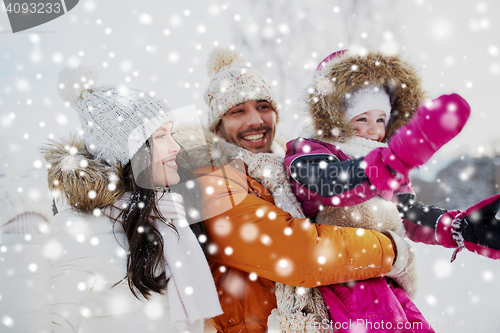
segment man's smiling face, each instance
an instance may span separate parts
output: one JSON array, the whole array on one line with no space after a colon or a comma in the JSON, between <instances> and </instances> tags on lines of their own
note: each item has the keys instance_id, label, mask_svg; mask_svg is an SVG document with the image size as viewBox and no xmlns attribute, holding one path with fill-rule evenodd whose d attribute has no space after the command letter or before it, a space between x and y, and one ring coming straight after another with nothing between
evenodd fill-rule
<instances>
[{"instance_id":1,"label":"man's smiling face","mask_svg":"<svg viewBox=\"0 0 500 333\"><path fill-rule=\"evenodd\" d=\"M269 102L262 100L250 100L233 107L227 111L217 127L216 132L217 135L224 138L229 142L233 143L253 153L267 153L271 152L271 146L275 135L276 125L276 113Z\"/></svg>"}]
</instances>

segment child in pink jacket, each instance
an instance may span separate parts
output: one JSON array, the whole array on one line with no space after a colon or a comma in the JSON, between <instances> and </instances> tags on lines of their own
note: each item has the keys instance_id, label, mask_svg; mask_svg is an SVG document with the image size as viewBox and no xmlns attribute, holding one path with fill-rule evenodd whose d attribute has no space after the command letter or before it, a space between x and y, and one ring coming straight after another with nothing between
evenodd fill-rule
<instances>
[{"instance_id":1,"label":"child in pink jacket","mask_svg":"<svg viewBox=\"0 0 500 333\"><path fill-rule=\"evenodd\" d=\"M465 248L493 258L500 258L500 230L491 237L485 237L497 225L494 217L500 202L500 196L487 199L464 212L443 210L433 206L429 207L417 202L408 178L408 171L423 164L443 145L460 132L470 113L469 104L458 95L445 95L421 106L423 95L416 71L398 57L372 52L362 56L348 51L339 51L327 57L318 67L308 101L308 110L314 125L312 138L299 138L288 143L285 165L291 177L292 187L307 217L314 218L316 223L324 223L361 228L360 235L369 229L408 237L415 241L460 249ZM431 328L411 300L416 291L416 274L413 253L399 253L390 278L383 277L352 283L320 287L332 318L332 327L337 331L350 331L353 327L346 328L344 323L357 322L367 331L390 332L397 330L409 332L433 332ZM470 214L480 211L481 221L474 221Z\"/></svg>"}]
</instances>

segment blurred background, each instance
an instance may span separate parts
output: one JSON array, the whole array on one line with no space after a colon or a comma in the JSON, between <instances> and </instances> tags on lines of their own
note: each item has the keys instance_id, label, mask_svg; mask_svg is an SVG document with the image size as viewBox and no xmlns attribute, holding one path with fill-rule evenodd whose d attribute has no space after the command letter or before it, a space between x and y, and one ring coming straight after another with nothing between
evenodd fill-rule
<instances>
[{"instance_id":1,"label":"blurred background","mask_svg":"<svg viewBox=\"0 0 500 333\"><path fill-rule=\"evenodd\" d=\"M15 135L35 146L77 130L80 125L75 111L63 104L57 93L57 76L64 66L90 65L99 69L101 83L122 84L149 92L167 101L172 109L195 104L201 122L206 123L207 114L203 94L209 79L206 70L207 55L215 46L226 46L240 50L246 60L266 76L278 96L283 114L277 133L284 141L296 137L307 120L302 98L320 61L333 51L356 47L397 52L418 68L428 97L454 92L462 95L472 107L471 118L462 133L412 176L420 201L451 209L464 209L480 199L498 192L500 177L500 104L497 99L500 94L500 0L333 0L329 1L267 0L218 1L82 0L73 10L55 20L23 32L12 34L4 6L0 5L0 135ZM482 329L500 329L500 315L496 302L500 297L500 262L462 251L450 265L451 250L415 244L421 285L415 303L438 332L472 332Z\"/></svg>"}]
</instances>

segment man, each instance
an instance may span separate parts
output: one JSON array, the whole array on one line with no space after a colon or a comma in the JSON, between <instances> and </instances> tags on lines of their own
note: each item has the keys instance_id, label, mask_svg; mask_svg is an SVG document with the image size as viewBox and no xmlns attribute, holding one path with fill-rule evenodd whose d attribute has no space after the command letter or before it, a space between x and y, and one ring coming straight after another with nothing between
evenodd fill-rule
<instances>
[{"instance_id":1,"label":"man","mask_svg":"<svg viewBox=\"0 0 500 333\"><path fill-rule=\"evenodd\" d=\"M230 164L221 168L205 167L195 171L204 191L202 213L209 218L205 221L209 242L207 255L224 313L212 321L219 332L267 332L267 319L276 305L275 288L276 282L294 286L313 287L376 277L390 272L395 256L392 240L382 234L366 230L361 237L357 229L312 224L306 219L295 218L275 205L272 195L260 184L245 173L246 166L240 167ZM209 108L209 130L218 136L252 153L274 153L283 154L282 148L273 141L280 114L273 91L264 78L255 70L246 66L242 58L235 52L219 48L213 51L209 57L208 65L211 81L205 93L205 98ZM396 260L395 267L401 265Z\"/></svg>"}]
</instances>

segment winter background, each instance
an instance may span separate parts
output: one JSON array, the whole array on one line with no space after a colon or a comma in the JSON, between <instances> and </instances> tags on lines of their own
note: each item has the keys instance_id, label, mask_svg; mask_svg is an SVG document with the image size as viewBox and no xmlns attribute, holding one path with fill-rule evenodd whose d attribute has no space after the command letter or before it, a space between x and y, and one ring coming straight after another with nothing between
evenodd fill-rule
<instances>
[{"instance_id":1,"label":"winter background","mask_svg":"<svg viewBox=\"0 0 500 333\"><path fill-rule=\"evenodd\" d=\"M340 49L358 47L383 49L389 52L399 52L419 69L428 98L454 92L461 94L472 106L472 115L463 132L443 149L425 166L412 175L421 201L451 209L463 209L480 199L498 192L496 184L500 176L500 135L498 128L500 117L498 98L500 90L500 0L340 0L324 1L270 0L222 1L82 0L74 9L60 18L24 32L12 34L4 6L0 5L0 135L13 135L38 147L50 138L57 139L80 127L76 113L59 99L56 88L57 76L63 66L90 65L100 69L100 83L122 84L144 90L166 100L173 109L195 103L201 122L206 123L207 114L202 92L208 83L205 64L209 52L217 45L233 47L241 51L245 59L268 78L280 100L283 114L277 135L286 140L296 137L307 120L301 99L318 63L330 53ZM450 265L452 250L416 244L420 287L415 303L438 332L469 332L500 329L498 302L500 298L500 262L462 251L454 263Z\"/></svg>"}]
</instances>

